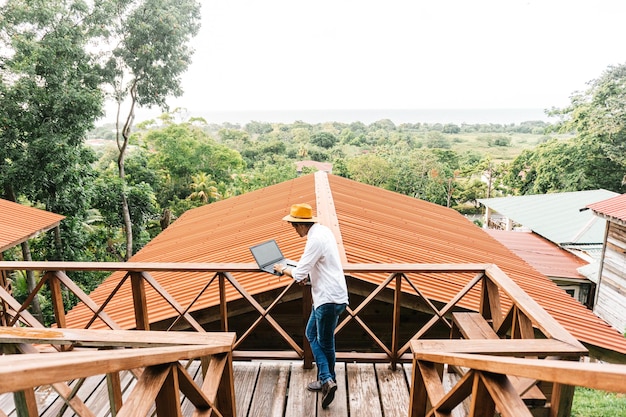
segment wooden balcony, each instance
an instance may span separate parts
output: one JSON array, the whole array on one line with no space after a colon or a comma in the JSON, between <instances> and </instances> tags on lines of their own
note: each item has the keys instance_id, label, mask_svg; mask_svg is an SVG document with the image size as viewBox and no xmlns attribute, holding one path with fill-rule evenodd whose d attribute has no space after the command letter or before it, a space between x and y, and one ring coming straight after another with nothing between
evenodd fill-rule
<instances>
[{"instance_id":1,"label":"wooden balcony","mask_svg":"<svg viewBox=\"0 0 626 417\"><path fill-rule=\"evenodd\" d=\"M131 394L129 398L140 398L140 414L179 415L181 396L191 398L195 415L226 415L234 409L247 410L247 415L309 415L316 402L304 396L304 384L314 377L312 353L304 340L299 344L273 315L277 305L297 288L290 281L273 300L261 302L247 292L232 274L257 270L254 264L191 264L0 262L0 271L35 270L44 272L35 293L47 285L50 289L58 330L46 329L28 311L34 292L21 304L0 287L4 333L0 342L22 356L35 357L37 364L50 363L46 378L32 378L36 368L29 360L16 361L25 368L7 369L1 379L20 382L1 386L3 392L15 392L16 404L33 416L33 388L50 383L69 404L82 401L70 396L69 380L99 374L107 374L134 369L139 384L148 368L151 382L142 382L143 390L151 395ZM626 393L626 388L618 381L626 376L626 366L579 363L579 359L588 351L495 265L485 264L441 265L430 264L369 265L343 265L347 277L376 275L379 283L350 307L337 329L339 340L348 326L358 326L371 341L371 350L351 349L349 344L336 355L345 378L336 401L325 415L369 415L379 415L392 403L384 415L440 416L467 411L478 416L507 415L568 416L575 385ZM147 331L125 331L104 312L114 293L99 306L66 276L66 272L74 270L124 271L124 279L132 284L135 328ZM223 333L207 332L191 313L195 305L184 306L166 292L149 273L155 271L181 271L207 274L205 292L211 285L219 296L219 324ZM450 300L432 300L424 296L419 286L419 274L454 274L467 278L464 287ZM239 299L258 315L247 330L221 345L219 354L207 341L230 334L229 309L231 305L225 289L236 290ZM187 332L151 332L145 286L154 291L178 313L171 324L185 322ZM66 329L66 312L63 306L63 292L73 292L94 314L87 327L99 319L112 330ZM209 365L202 366L201 382L192 384L180 361L220 354L237 361L234 365L219 365L220 373ZM361 317L370 304L382 298L391 305L392 317L384 336ZM261 323L270 328L269 338L280 338L289 350L242 350L242 343L261 329ZM419 325L401 321L401 309L409 303L429 313L430 319ZM123 414L136 407L120 396L113 383L108 392L110 410ZM253 360L255 392L246 389L246 360ZM310 291L302 289L302 317L309 316ZM54 353L35 354L32 345L54 347ZM11 333L16 326L31 333L18 337ZM219 389L234 382L234 391L226 395ZM358 406L379 397L378 406ZM466 307L468 297L477 305L473 312ZM100 332L111 332L110 337L98 339ZM48 337L50 331L61 332L58 338ZM374 384L379 391L362 391ZM79 355L75 362L64 359L72 355ZM444 329L447 336L432 338ZM275 409L282 414L262 414ZM407 327L411 336L404 341ZM97 365L86 366L97 358ZM606 382L599 384L597 374ZM180 353L172 345L182 346Z\"/></svg>"}]
</instances>

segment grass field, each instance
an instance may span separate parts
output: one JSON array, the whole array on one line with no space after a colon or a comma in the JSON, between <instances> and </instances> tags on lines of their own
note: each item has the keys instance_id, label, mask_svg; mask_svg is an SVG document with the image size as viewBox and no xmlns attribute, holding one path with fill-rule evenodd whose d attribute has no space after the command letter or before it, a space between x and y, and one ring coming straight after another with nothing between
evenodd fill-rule
<instances>
[{"instance_id":1,"label":"grass field","mask_svg":"<svg viewBox=\"0 0 626 417\"><path fill-rule=\"evenodd\" d=\"M573 402L571 417L626 417L626 394L618 394L578 387L577 386Z\"/></svg>"}]
</instances>

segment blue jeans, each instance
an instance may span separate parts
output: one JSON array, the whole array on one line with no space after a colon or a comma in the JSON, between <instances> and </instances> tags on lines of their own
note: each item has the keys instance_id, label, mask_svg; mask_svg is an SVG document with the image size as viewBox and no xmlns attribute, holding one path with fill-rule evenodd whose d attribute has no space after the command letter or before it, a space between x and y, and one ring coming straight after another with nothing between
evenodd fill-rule
<instances>
[{"instance_id":1,"label":"blue jeans","mask_svg":"<svg viewBox=\"0 0 626 417\"><path fill-rule=\"evenodd\" d=\"M346 309L346 304L338 304L328 303L320 306L316 309L313 309L306 327L306 337L311 347L312 351L317 367L318 380L324 383L331 379L336 380L335 369L335 341L334 332L337 325L339 317Z\"/></svg>"}]
</instances>

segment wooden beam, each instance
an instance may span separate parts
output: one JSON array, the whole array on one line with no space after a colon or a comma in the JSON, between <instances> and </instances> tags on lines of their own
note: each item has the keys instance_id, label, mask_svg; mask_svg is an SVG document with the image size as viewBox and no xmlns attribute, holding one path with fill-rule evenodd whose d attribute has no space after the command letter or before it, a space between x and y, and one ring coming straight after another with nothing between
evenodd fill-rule
<instances>
[{"instance_id":1,"label":"wooden beam","mask_svg":"<svg viewBox=\"0 0 626 417\"><path fill-rule=\"evenodd\" d=\"M626 387L623 382L626 377L626 365L604 364L541 359L530 359L458 353L432 352L425 352L421 351L412 353L416 359L472 368L489 372L526 377L543 381L547 381L576 386L584 386L589 388L621 393L626 392Z\"/></svg>"},{"instance_id":2,"label":"wooden beam","mask_svg":"<svg viewBox=\"0 0 626 417\"><path fill-rule=\"evenodd\" d=\"M158 365L146 368L130 394L130 395L118 413L117 417L126 417L143 416L147 415L155 401L166 379L171 374L172 365Z\"/></svg>"},{"instance_id":3,"label":"wooden beam","mask_svg":"<svg viewBox=\"0 0 626 417\"><path fill-rule=\"evenodd\" d=\"M335 237L336 240L340 258L343 263L347 263L347 257L344 245L337 215L327 173L318 170L314 175L315 183L316 205L316 215L320 224L324 225L330 229Z\"/></svg>"}]
</instances>

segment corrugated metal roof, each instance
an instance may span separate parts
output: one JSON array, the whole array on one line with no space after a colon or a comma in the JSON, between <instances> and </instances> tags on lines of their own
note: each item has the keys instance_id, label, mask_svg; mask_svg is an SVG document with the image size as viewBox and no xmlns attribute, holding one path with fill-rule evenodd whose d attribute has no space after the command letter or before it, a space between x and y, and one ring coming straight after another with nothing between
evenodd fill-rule
<instances>
[{"instance_id":1,"label":"corrugated metal roof","mask_svg":"<svg viewBox=\"0 0 626 417\"><path fill-rule=\"evenodd\" d=\"M586 208L590 209L594 212L607 218L610 220L626 223L626 193L612 198L587 205Z\"/></svg>"},{"instance_id":2,"label":"corrugated metal roof","mask_svg":"<svg viewBox=\"0 0 626 417\"><path fill-rule=\"evenodd\" d=\"M559 245L578 244L582 245L593 244L602 244L604 237L605 221L596 217L587 210L581 210L590 204L616 196L618 194L611 191L600 189L586 191L517 196L485 199L479 199L480 203L524 226L547 239Z\"/></svg>"},{"instance_id":3,"label":"corrugated metal roof","mask_svg":"<svg viewBox=\"0 0 626 417\"><path fill-rule=\"evenodd\" d=\"M480 228L454 210L329 174L328 179L348 263L493 263L497 265L569 331L582 341L626 354L626 340L616 331ZM306 241L298 237L289 225L281 220L291 204L306 202L316 208L315 175L327 175L319 172L188 211L135 255L131 261L144 262L254 262L248 247L274 237L288 258L299 259ZM159 283L183 306L187 306L211 278L200 274L152 273ZM419 278L420 288L430 298L448 301L463 288L469 278L469 274L421 274ZM131 288L126 283L104 311L124 328L134 328ZM235 276L249 293L255 294L284 286L288 283L268 274L250 273ZM149 319L154 322L173 316L172 308L148 289ZM104 302L121 278L121 274L114 274L89 295L99 304ZM85 306L79 305L68 314L67 321L70 327L83 326L91 315ZM196 303L197 310L218 304L217 286L213 286ZM355 278L381 283L386 276L364 274ZM467 307L478 308L478 291L464 301ZM235 291L230 291L229 298L239 298Z\"/></svg>"},{"instance_id":4,"label":"corrugated metal roof","mask_svg":"<svg viewBox=\"0 0 626 417\"><path fill-rule=\"evenodd\" d=\"M65 217L61 215L9 201L0 199L0 231L0 252L15 246L35 236L40 233L51 229L59 224Z\"/></svg>"},{"instance_id":5,"label":"corrugated metal roof","mask_svg":"<svg viewBox=\"0 0 626 417\"><path fill-rule=\"evenodd\" d=\"M492 229L487 229L486 232L520 257L542 274L552 278L558 278L577 279L584 280L585 276L578 272L578 268L585 267L588 263L576 256L541 237L531 232L507 231Z\"/></svg>"}]
</instances>

